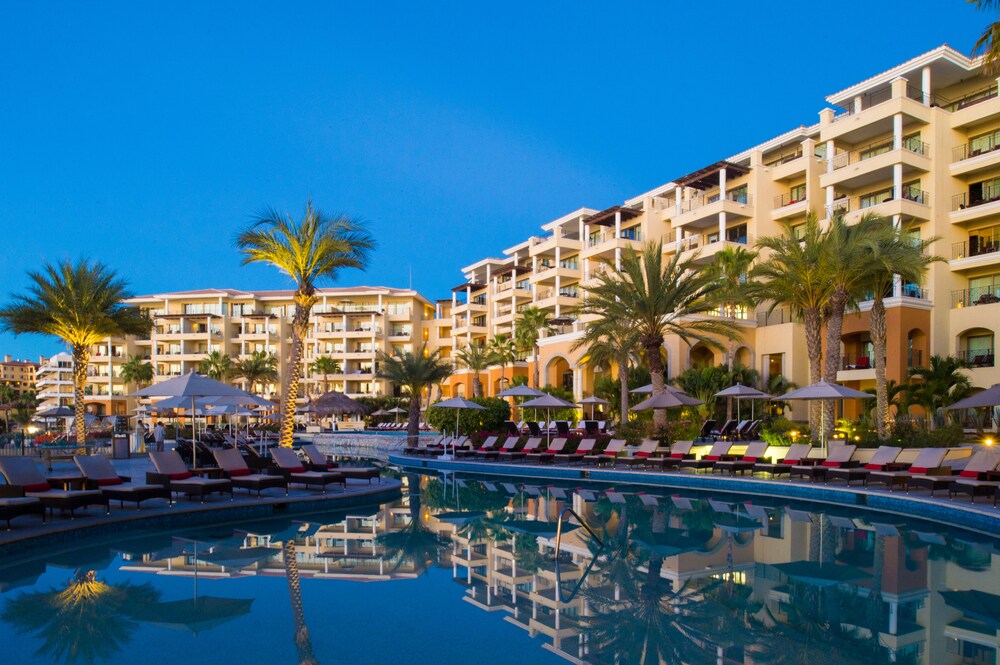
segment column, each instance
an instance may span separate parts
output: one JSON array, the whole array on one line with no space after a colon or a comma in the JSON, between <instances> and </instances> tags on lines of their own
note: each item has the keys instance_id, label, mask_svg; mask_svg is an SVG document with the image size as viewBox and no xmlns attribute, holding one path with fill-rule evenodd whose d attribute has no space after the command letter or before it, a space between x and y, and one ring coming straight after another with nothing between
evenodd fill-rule
<instances>
[{"instance_id":1,"label":"column","mask_svg":"<svg viewBox=\"0 0 1000 665\"><path fill-rule=\"evenodd\" d=\"M826 201L825 205L826 209L826 216L828 219L832 217L833 213L834 193L834 187L829 185L826 189Z\"/></svg>"},{"instance_id":2,"label":"column","mask_svg":"<svg viewBox=\"0 0 1000 665\"><path fill-rule=\"evenodd\" d=\"M615 239L621 238L621 214L620 210L615 213Z\"/></svg>"},{"instance_id":3,"label":"column","mask_svg":"<svg viewBox=\"0 0 1000 665\"><path fill-rule=\"evenodd\" d=\"M727 170L723 167L719 172L719 196L720 200L725 200L727 195ZM726 212L719 212L718 229L719 241L725 240L726 222Z\"/></svg>"},{"instance_id":4,"label":"column","mask_svg":"<svg viewBox=\"0 0 1000 665\"><path fill-rule=\"evenodd\" d=\"M682 228L678 227L678 228L674 229L675 235L675 240L676 250L679 254L680 250L681 252L683 236L683 232Z\"/></svg>"},{"instance_id":5,"label":"column","mask_svg":"<svg viewBox=\"0 0 1000 665\"><path fill-rule=\"evenodd\" d=\"M582 232L583 234L581 239L584 241L584 247L588 248L592 246L591 242L590 237L591 232L589 224L583 224L582 227L583 231Z\"/></svg>"},{"instance_id":6,"label":"column","mask_svg":"<svg viewBox=\"0 0 1000 665\"><path fill-rule=\"evenodd\" d=\"M833 140L828 140L826 144L827 173L831 173L835 170L834 167L835 144Z\"/></svg>"},{"instance_id":7,"label":"column","mask_svg":"<svg viewBox=\"0 0 1000 665\"><path fill-rule=\"evenodd\" d=\"M620 272L621 268L621 248L615 248L615 263L616 271Z\"/></svg>"},{"instance_id":8,"label":"column","mask_svg":"<svg viewBox=\"0 0 1000 665\"><path fill-rule=\"evenodd\" d=\"M898 150L902 148L903 126L903 118L902 114L895 114L893 118L893 146L894 150Z\"/></svg>"},{"instance_id":9,"label":"column","mask_svg":"<svg viewBox=\"0 0 1000 665\"><path fill-rule=\"evenodd\" d=\"M898 298L902 296L902 283L901 276L896 273L893 277L893 297ZM901 215L894 215L893 220L893 224L896 229L901 228ZM901 165L896 165L899 170L901 171ZM901 185L899 187L901 190Z\"/></svg>"},{"instance_id":10,"label":"column","mask_svg":"<svg viewBox=\"0 0 1000 665\"><path fill-rule=\"evenodd\" d=\"M853 113L860 113L863 107L862 104L863 99L861 95L856 95L853 101Z\"/></svg>"},{"instance_id":11,"label":"column","mask_svg":"<svg viewBox=\"0 0 1000 665\"><path fill-rule=\"evenodd\" d=\"M560 318L560 306L558 303L558 296L560 295L561 279L559 272L561 256L561 248L556 245L555 252L555 266L556 270L555 285L555 296L557 297L555 310L554 314L556 318Z\"/></svg>"},{"instance_id":12,"label":"column","mask_svg":"<svg viewBox=\"0 0 1000 665\"><path fill-rule=\"evenodd\" d=\"M577 402L583 398L583 370L579 368L573 368L573 386L574 400Z\"/></svg>"},{"instance_id":13,"label":"column","mask_svg":"<svg viewBox=\"0 0 1000 665\"><path fill-rule=\"evenodd\" d=\"M682 212L682 204L683 188L679 187L680 188L675 189L675 214L679 216Z\"/></svg>"}]
</instances>

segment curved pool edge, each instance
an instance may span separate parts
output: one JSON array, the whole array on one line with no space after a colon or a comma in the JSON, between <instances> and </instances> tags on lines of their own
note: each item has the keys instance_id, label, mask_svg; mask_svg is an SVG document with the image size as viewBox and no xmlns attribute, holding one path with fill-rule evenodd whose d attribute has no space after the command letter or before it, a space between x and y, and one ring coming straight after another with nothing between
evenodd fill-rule
<instances>
[{"instance_id":1,"label":"curved pool edge","mask_svg":"<svg viewBox=\"0 0 1000 665\"><path fill-rule=\"evenodd\" d=\"M207 503L190 503L186 500L175 501L172 507L117 511L110 516L76 519L50 518L46 524L33 528L20 528L15 524L11 531L0 533L0 558L12 555L41 546L53 546L66 545L85 538L113 534L126 530L130 533L164 528L197 526L254 519L288 516L338 510L383 503L394 500L401 495L402 481L383 477L381 482L368 487L359 486L348 493L341 493L272 497L240 497L233 502L211 501Z\"/></svg>"},{"instance_id":2,"label":"curved pool edge","mask_svg":"<svg viewBox=\"0 0 1000 665\"><path fill-rule=\"evenodd\" d=\"M499 476L507 478L534 478L552 480L575 480L587 482L618 483L656 488L711 490L776 498L819 502L885 512L945 523L994 535L1000 532L1000 511L989 504L958 503L941 497L915 496L879 490L754 478L699 474L665 473L611 469L550 466L531 466L515 464L471 462L389 454L389 462L395 465L420 470L450 471Z\"/></svg>"}]
</instances>

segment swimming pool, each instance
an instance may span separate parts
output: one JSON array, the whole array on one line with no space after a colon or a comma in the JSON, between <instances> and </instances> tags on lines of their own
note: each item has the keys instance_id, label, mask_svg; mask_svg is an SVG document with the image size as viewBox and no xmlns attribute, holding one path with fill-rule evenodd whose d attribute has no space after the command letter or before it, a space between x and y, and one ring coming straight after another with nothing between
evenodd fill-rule
<instances>
[{"instance_id":1,"label":"swimming pool","mask_svg":"<svg viewBox=\"0 0 1000 665\"><path fill-rule=\"evenodd\" d=\"M0 566L0 635L8 663L64 662L225 663L229 662L490 663L557 663L563 658L588 662L795 663L995 663L1000 625L1000 578L995 567L999 543L993 536L861 509L664 489L623 494L603 486L400 473L406 485L400 500L348 511L84 540L4 559ZM595 532L567 524L555 559L557 518L568 507ZM283 556L289 542L295 555L291 578Z\"/></svg>"}]
</instances>

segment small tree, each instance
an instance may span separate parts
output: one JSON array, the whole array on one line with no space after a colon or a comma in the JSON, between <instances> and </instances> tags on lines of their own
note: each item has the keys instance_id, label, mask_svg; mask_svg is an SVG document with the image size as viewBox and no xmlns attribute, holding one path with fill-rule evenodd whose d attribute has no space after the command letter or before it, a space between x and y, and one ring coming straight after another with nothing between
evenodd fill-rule
<instances>
[{"instance_id":1,"label":"small tree","mask_svg":"<svg viewBox=\"0 0 1000 665\"><path fill-rule=\"evenodd\" d=\"M390 356L380 351L378 377L390 381L404 390L409 396L407 435L411 443L419 437L420 404L421 394L426 389L447 379L452 371L450 363L440 358L439 351L428 353L425 343L418 353L404 352Z\"/></svg>"},{"instance_id":2,"label":"small tree","mask_svg":"<svg viewBox=\"0 0 1000 665\"><path fill-rule=\"evenodd\" d=\"M472 377L473 397L478 398L483 397L483 390L481 378L481 373L486 370L493 361L493 356L485 344L478 342L474 342L455 352L455 357L458 361L472 372Z\"/></svg>"},{"instance_id":3,"label":"small tree","mask_svg":"<svg viewBox=\"0 0 1000 665\"><path fill-rule=\"evenodd\" d=\"M199 373L218 381L225 381L232 377L236 371L236 369L230 356L219 351L213 351L199 363Z\"/></svg>"},{"instance_id":4,"label":"small tree","mask_svg":"<svg viewBox=\"0 0 1000 665\"><path fill-rule=\"evenodd\" d=\"M517 350L516 345L512 338L506 334L501 334L493 337L490 342L489 349L493 359L500 367L500 378L499 383L502 391L503 385L506 380L505 373L505 368L515 362L517 355Z\"/></svg>"},{"instance_id":5,"label":"small tree","mask_svg":"<svg viewBox=\"0 0 1000 665\"><path fill-rule=\"evenodd\" d=\"M265 351L261 350L253 353L248 357L241 360L235 366L234 375L245 380L251 392L258 393L257 388L263 388L264 384L277 382L278 378L278 360L276 356Z\"/></svg>"},{"instance_id":6,"label":"small tree","mask_svg":"<svg viewBox=\"0 0 1000 665\"><path fill-rule=\"evenodd\" d=\"M323 394L329 393L329 383L328 378L330 374L339 374L341 371L341 366L339 361L329 356L319 356L313 362L311 366L311 370L313 374L323 375Z\"/></svg>"},{"instance_id":7,"label":"small tree","mask_svg":"<svg viewBox=\"0 0 1000 665\"><path fill-rule=\"evenodd\" d=\"M538 342L541 330L547 330L551 328L551 316L547 311L533 306L523 308L515 324L514 338L517 349L523 352L532 351L534 358L534 388L538 389L540 385L540 350Z\"/></svg>"},{"instance_id":8,"label":"small tree","mask_svg":"<svg viewBox=\"0 0 1000 665\"><path fill-rule=\"evenodd\" d=\"M968 376L961 371L968 367L968 363L957 357L932 355L928 367L914 367L909 370L910 384L908 392L911 401L921 406L927 413L929 429L933 429L936 417L942 417L942 409L970 395L973 388Z\"/></svg>"},{"instance_id":9,"label":"small tree","mask_svg":"<svg viewBox=\"0 0 1000 665\"><path fill-rule=\"evenodd\" d=\"M140 387L146 386L152 382L154 375L152 364L139 355L132 355L121 365L119 377L127 383L135 384Z\"/></svg>"}]
</instances>

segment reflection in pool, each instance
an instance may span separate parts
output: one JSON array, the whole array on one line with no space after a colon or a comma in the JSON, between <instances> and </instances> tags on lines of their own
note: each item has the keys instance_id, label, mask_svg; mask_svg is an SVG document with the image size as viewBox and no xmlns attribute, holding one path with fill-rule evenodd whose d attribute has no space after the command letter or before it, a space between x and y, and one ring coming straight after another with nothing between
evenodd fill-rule
<instances>
[{"instance_id":1,"label":"reflection in pool","mask_svg":"<svg viewBox=\"0 0 1000 665\"><path fill-rule=\"evenodd\" d=\"M121 662L137 658L146 663L293 662L518 662L671 663L843 663L996 664L1000 624L1000 576L993 567L998 542L987 536L881 513L717 495L628 492L404 474L404 496L390 504L335 513L133 535L75 545L71 551L39 551L0 562L0 635L8 662ZM567 523L557 539L557 521L570 508L590 529Z\"/></svg>"}]
</instances>

